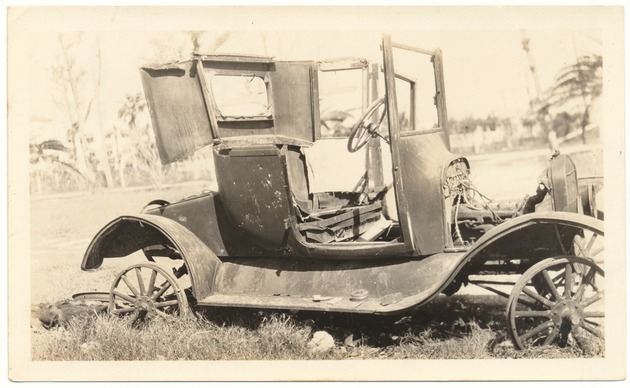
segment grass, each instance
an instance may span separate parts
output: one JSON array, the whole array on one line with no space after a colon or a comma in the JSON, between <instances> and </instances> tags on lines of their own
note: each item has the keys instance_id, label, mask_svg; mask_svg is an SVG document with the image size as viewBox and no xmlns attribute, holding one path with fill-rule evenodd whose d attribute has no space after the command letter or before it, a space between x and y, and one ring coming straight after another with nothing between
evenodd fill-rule
<instances>
[{"instance_id":1,"label":"grass","mask_svg":"<svg viewBox=\"0 0 630 388\"><path fill-rule=\"evenodd\" d=\"M531 350L517 352L505 338L506 333L501 310L504 303L497 296L463 296L441 297L414 311L404 315L387 317L345 314L301 313L293 314L275 311L239 309L206 309L181 317L155 319L138 328L128 317L119 318L108 315L80 315L66 326L33 333L32 359L61 361L78 360L260 360L375 359L449 359L564 358L601 357L604 349L598 346L584 352L576 347L541 347ZM324 330L332 336L336 345L323 352L313 352L308 344L315 332Z\"/></svg>"},{"instance_id":2,"label":"grass","mask_svg":"<svg viewBox=\"0 0 630 388\"><path fill-rule=\"evenodd\" d=\"M121 318L105 315L94 317L81 317L71 322L67 328L55 328L50 335L42 336L41 341L32 354L34 359L53 360L248 360L299 359L309 358L307 344L312 331L307 326L298 324L285 315L272 314L263 318L255 329L234 325L224 326L203 318L196 318L191 316L169 320L155 320L140 328L134 328L130 319Z\"/></svg>"}]
</instances>

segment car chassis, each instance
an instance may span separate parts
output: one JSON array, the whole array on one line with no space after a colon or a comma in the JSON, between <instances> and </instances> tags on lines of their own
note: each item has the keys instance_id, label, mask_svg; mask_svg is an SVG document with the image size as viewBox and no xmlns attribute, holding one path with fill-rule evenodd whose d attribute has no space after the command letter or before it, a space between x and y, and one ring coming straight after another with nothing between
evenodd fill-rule
<instances>
[{"instance_id":1,"label":"car chassis","mask_svg":"<svg viewBox=\"0 0 630 388\"><path fill-rule=\"evenodd\" d=\"M490 202L472 184L468 159L449 152L442 53L395 43L386 35L382 40L383 65L356 58L334 61L279 61L267 57L236 55L194 55L190 61L142 67L141 74L162 163L167 164L187 157L201 147L212 145L218 189L175 202L153 201L139 214L120 216L105 226L91 241L80 267L89 271L101 266L105 258L122 257L141 250L149 262L130 266L115 278L107 297L110 313L148 316L185 313L192 302L198 307L213 306L382 314L394 314L420 306L442 293L453 294L464 284L476 284L506 297L508 333L517 348L575 342L583 335L603 338L603 218L595 203L596 185L579 183L574 164L568 156L555 154L537 187L536 193L516 202ZM363 110L347 138L327 138L323 136L318 79L323 73L355 70L362 74ZM395 52L417 55L432 66L432 78L420 80L394 69ZM419 126L421 111L416 108L417 96L429 84L437 122L428 128ZM235 90L234 85L256 90L263 103L230 104L221 94ZM171 272L154 263L156 257L167 257L180 265ZM385 93L379 96L377 82L382 76ZM506 285L514 287L509 295L498 289ZM407 119L398 110L407 106ZM521 275L515 283L509 275ZM490 281L488 275L502 276Z\"/></svg>"}]
</instances>

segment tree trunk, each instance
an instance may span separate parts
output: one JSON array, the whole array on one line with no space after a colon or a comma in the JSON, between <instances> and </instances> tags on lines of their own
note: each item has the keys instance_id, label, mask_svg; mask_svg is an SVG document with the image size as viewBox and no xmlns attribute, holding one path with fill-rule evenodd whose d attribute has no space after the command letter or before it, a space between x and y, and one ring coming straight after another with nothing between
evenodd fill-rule
<instances>
[{"instance_id":1,"label":"tree trunk","mask_svg":"<svg viewBox=\"0 0 630 388\"><path fill-rule=\"evenodd\" d=\"M82 141L80 137L79 132L74 134L73 142L75 148L76 164L77 170L81 172L81 173L93 187L96 183L96 178L93 170L89 164L86 157Z\"/></svg>"},{"instance_id":2,"label":"tree trunk","mask_svg":"<svg viewBox=\"0 0 630 388\"><path fill-rule=\"evenodd\" d=\"M100 81L102 73L100 45L100 41L97 39L97 53L96 57L97 63L97 73L96 96L98 108L98 121L97 119L98 126L95 131L94 135L95 143L95 149L96 155L99 160L99 165L104 173L106 180L106 185L109 189L114 186L113 179L107 153L106 145L104 139L102 120L102 110Z\"/></svg>"},{"instance_id":3,"label":"tree trunk","mask_svg":"<svg viewBox=\"0 0 630 388\"><path fill-rule=\"evenodd\" d=\"M36 193L39 194L42 192L41 176L41 172L39 171L38 170L35 174L36 189Z\"/></svg>"},{"instance_id":4,"label":"tree trunk","mask_svg":"<svg viewBox=\"0 0 630 388\"><path fill-rule=\"evenodd\" d=\"M121 187L126 187L125 171L124 171L126 163L123 159L121 151L121 136L119 128L115 127L114 132L114 148L113 148L115 163L115 167L118 173L119 182Z\"/></svg>"},{"instance_id":5,"label":"tree trunk","mask_svg":"<svg viewBox=\"0 0 630 388\"><path fill-rule=\"evenodd\" d=\"M588 107L586 107L584 113L582 117L581 125L582 129L582 138L583 144L587 144L586 137L586 129L590 122L589 111Z\"/></svg>"}]
</instances>

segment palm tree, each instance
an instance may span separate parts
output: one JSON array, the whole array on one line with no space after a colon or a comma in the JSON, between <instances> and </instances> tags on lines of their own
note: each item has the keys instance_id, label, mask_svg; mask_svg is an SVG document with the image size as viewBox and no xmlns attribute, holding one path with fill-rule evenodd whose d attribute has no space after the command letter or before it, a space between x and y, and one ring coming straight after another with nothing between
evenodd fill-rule
<instances>
[{"instance_id":1,"label":"palm tree","mask_svg":"<svg viewBox=\"0 0 630 388\"><path fill-rule=\"evenodd\" d=\"M160 185L163 180L163 172L154 138L149 125L138 125L138 118L145 111L147 106L146 101L141 93L127 94L125 102L118 111L118 116L126 125L126 133L133 148L130 152L125 152L121 148L122 131L117 127L115 127L115 139L117 164L121 181L121 185L125 186L125 179L124 170L128 158L133 163L134 169L147 173L154 185Z\"/></svg>"},{"instance_id":2,"label":"palm tree","mask_svg":"<svg viewBox=\"0 0 630 388\"><path fill-rule=\"evenodd\" d=\"M118 116L127 126L128 135L132 140L132 144L137 145L139 150L142 148L141 137L137 130L137 117L146 109L146 102L140 92L135 94L127 94L125 103L120 108L118 112ZM122 131L118 126L114 126L114 154L120 182L122 187L126 186L125 174L124 171L127 159L123 157L122 146Z\"/></svg>"},{"instance_id":3,"label":"palm tree","mask_svg":"<svg viewBox=\"0 0 630 388\"><path fill-rule=\"evenodd\" d=\"M560 71L550 92L549 104L557 106L561 106L570 101L580 101L581 105L581 112L580 123L582 134L582 140L586 144L586 128L590 123L589 111L596 96L601 95L603 82L602 77L603 58L599 55L592 54L582 56L576 59L576 63L566 66Z\"/></svg>"}]
</instances>

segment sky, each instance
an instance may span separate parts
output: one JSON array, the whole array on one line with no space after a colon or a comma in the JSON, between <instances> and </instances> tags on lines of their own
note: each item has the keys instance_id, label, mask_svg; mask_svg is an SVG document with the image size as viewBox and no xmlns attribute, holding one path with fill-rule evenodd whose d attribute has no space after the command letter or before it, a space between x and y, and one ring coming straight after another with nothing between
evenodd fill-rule
<instances>
[{"instance_id":1,"label":"sky","mask_svg":"<svg viewBox=\"0 0 630 388\"><path fill-rule=\"evenodd\" d=\"M535 93L527 57L522 48L523 30L529 38L531 54L537 69L542 89L548 88L561 68L575 61L576 56L591 53L601 54L602 38L600 30L595 28L541 28L534 23L532 28L509 28L505 25L468 28L399 29L396 23L390 23L387 30L359 23L355 29L311 23L274 29L267 25L256 28L246 24L234 25L223 23L192 25L191 29L212 25L220 28L202 28L201 48L210 46L216 37L228 30L231 36L216 52L268 55L283 59L320 59L350 56L358 56L381 61L380 40L383 32L390 33L394 41L430 49L439 48L443 51L447 105L450 118L520 115L527 109L530 96ZM62 138L67 126L67 116L55 102L53 97L60 87L52 80L50 67L61 60L58 35L82 33L81 47L77 61L88 73L88 83L95 84L97 68L94 58L98 46L101 55L99 112L102 124L108 128L116 123L118 109L123 102L126 94L134 94L142 91L139 73L139 66L170 57L174 59L191 47L178 25L162 29L153 22L148 29L136 25L133 13L127 16L131 21L123 21L124 11L115 15L123 20L103 28L93 28L80 14L70 13L64 14L61 21L43 27L43 31L31 30L29 36L29 65L30 116L38 121L36 132L56 133ZM43 130L41 122L48 122Z\"/></svg>"}]
</instances>

